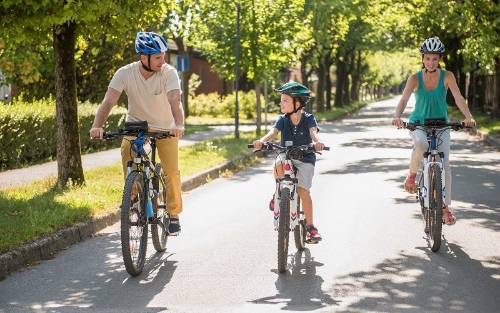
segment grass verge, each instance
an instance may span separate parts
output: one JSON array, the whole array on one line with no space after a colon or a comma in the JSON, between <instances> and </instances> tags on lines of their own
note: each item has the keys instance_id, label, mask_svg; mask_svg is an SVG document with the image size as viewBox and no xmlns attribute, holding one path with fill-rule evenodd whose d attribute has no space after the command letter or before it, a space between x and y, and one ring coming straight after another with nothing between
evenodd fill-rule
<instances>
[{"instance_id":1,"label":"grass verge","mask_svg":"<svg viewBox=\"0 0 500 313\"><path fill-rule=\"evenodd\" d=\"M0 191L0 252L2 252L43 235L48 234L77 222L82 221L116 211L117 205L121 200L123 181L121 162L114 165L85 171L86 185L72 187L62 190L54 188L56 182L55 178L50 178L19 187ZM254 133L241 133L241 139L234 139L231 135L201 142L191 146L180 148L180 169L184 178L195 173L223 163L249 151L246 144L252 141L255 137ZM242 168L249 164L241 164Z\"/></svg>"},{"instance_id":2,"label":"grass verge","mask_svg":"<svg viewBox=\"0 0 500 313\"><path fill-rule=\"evenodd\" d=\"M475 111L477 112L472 112L475 120L476 120L478 129L485 133L496 137L500 137L500 119L496 118L493 118L489 115L483 112L479 112ZM463 120L463 116L457 107L453 106L448 106L448 112L451 118L459 120Z\"/></svg>"}]
</instances>

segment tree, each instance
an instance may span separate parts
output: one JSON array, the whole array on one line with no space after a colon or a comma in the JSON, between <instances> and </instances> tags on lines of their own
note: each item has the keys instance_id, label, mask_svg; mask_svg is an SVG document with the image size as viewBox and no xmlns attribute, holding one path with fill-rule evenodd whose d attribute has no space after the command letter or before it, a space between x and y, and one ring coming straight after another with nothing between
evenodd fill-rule
<instances>
[{"instance_id":1,"label":"tree","mask_svg":"<svg viewBox=\"0 0 500 313\"><path fill-rule=\"evenodd\" d=\"M295 40L301 28L301 21L297 18L303 10L304 0L278 0L274 1L260 0L241 1L241 68L248 78L253 81L256 93L257 133L261 131L261 121L260 84L267 78L275 76L282 67L291 65L295 60ZM198 41L203 52L219 74L228 79L234 79L235 56L236 8L234 1L223 0L203 1L201 5L202 26L199 30Z\"/></svg>"},{"instance_id":2,"label":"tree","mask_svg":"<svg viewBox=\"0 0 500 313\"><path fill-rule=\"evenodd\" d=\"M84 184L84 177L81 161L79 136L77 120L77 109L75 67L75 47L78 34L83 34L90 36L103 20L111 19L111 27L108 31L127 28L131 21L141 23L161 12L149 8L155 8L154 2L140 5L135 1L129 0L103 2L95 0L81 1L72 1L68 0L61 3L48 1L10 0L5 0L0 3L0 25L4 30L1 41L6 45L26 49L32 44L36 45L40 39L50 37L53 45L56 104L56 120L58 125L57 142L58 186L63 187L69 183L76 184Z\"/></svg>"}]
</instances>

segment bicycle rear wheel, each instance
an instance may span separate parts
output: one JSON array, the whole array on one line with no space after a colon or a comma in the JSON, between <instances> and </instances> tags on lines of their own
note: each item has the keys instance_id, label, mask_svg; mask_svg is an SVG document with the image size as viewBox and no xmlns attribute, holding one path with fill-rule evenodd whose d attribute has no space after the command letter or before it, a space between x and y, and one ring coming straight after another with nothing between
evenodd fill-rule
<instances>
[{"instance_id":1,"label":"bicycle rear wheel","mask_svg":"<svg viewBox=\"0 0 500 313\"><path fill-rule=\"evenodd\" d=\"M169 217L168 216L166 207L167 199L167 194L163 173L161 167L158 163L156 170L155 168L157 182L153 183L159 185L154 188L158 190L158 194L152 199L153 203L153 209L155 218L155 222L151 226L152 239L153 245L156 251L161 252L165 251L166 249L168 234L167 230Z\"/></svg>"},{"instance_id":2,"label":"bicycle rear wheel","mask_svg":"<svg viewBox=\"0 0 500 313\"><path fill-rule=\"evenodd\" d=\"M430 181L429 179L429 213L427 217L427 222L429 226L429 236L431 248L432 252L436 252L440 249L442 232L442 207L443 209L442 195L441 169L438 164L432 164L429 169L430 173L429 174Z\"/></svg>"},{"instance_id":3,"label":"bicycle rear wheel","mask_svg":"<svg viewBox=\"0 0 500 313\"><path fill-rule=\"evenodd\" d=\"M290 216L290 190L287 188L283 188L280 192L280 211L278 233L278 270L281 274L286 271L288 254L289 232Z\"/></svg>"},{"instance_id":4,"label":"bicycle rear wheel","mask_svg":"<svg viewBox=\"0 0 500 313\"><path fill-rule=\"evenodd\" d=\"M144 190L144 184L143 173L135 171L127 176L122 199L121 210L121 237L122 253L125 266L128 273L133 276L139 275L142 271L144 265L147 247L148 225L146 213L146 202Z\"/></svg>"},{"instance_id":5,"label":"bicycle rear wheel","mask_svg":"<svg viewBox=\"0 0 500 313\"><path fill-rule=\"evenodd\" d=\"M295 245L297 249L297 250L302 251L305 249L306 241L306 235L305 220L303 219L302 218L294 229L294 233ZM297 193L297 210L299 218L301 218L304 213L300 211L300 198Z\"/></svg>"}]
</instances>

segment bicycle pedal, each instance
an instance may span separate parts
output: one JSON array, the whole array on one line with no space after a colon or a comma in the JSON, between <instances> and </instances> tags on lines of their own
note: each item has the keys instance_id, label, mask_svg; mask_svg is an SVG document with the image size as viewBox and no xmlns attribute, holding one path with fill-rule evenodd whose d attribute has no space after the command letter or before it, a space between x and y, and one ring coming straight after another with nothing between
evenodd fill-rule
<instances>
[{"instance_id":1,"label":"bicycle pedal","mask_svg":"<svg viewBox=\"0 0 500 313\"><path fill-rule=\"evenodd\" d=\"M166 209L166 205L158 205L158 209Z\"/></svg>"},{"instance_id":2,"label":"bicycle pedal","mask_svg":"<svg viewBox=\"0 0 500 313\"><path fill-rule=\"evenodd\" d=\"M151 224L155 224L156 222L156 220L152 217L148 217L148 222Z\"/></svg>"}]
</instances>

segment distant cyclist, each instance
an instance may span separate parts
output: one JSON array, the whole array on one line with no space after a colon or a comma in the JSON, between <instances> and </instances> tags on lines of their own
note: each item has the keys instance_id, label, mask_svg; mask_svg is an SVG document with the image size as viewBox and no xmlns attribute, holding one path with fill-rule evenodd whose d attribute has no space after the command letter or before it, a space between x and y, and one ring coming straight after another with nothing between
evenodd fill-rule
<instances>
[{"instance_id":1,"label":"distant cyclist","mask_svg":"<svg viewBox=\"0 0 500 313\"><path fill-rule=\"evenodd\" d=\"M466 126L473 127L476 123L459 89L455 78L452 72L440 68L439 64L445 51L445 47L438 37L433 37L425 40L419 49L422 56L422 70L410 76L407 81L402 97L397 106L392 124L400 129L404 125L401 116L412 93L415 92L416 104L414 110L411 114L409 119L411 123L419 122L424 124L426 119L441 119L448 121L446 96L448 88L452 92L457 106L465 117L464 122ZM414 147L411 155L410 166L404 185L406 191L412 193L416 192L416 184L415 180L416 174L423 157L423 153L427 150L428 144L425 131L418 129L410 132ZM441 141L438 149L445 154L444 164L445 168L445 205L443 209L443 220L448 225L454 225L457 220L450 207L451 201L451 170L449 161L450 145L450 130L448 129L441 136Z\"/></svg>"},{"instance_id":2,"label":"distant cyclist","mask_svg":"<svg viewBox=\"0 0 500 313\"><path fill-rule=\"evenodd\" d=\"M281 131L281 145L285 147L285 142L292 142L294 147L313 143L316 151L321 151L324 147L318 136L319 131L315 117L312 114L304 112L303 109L310 98L311 91L306 87L299 83L292 81L281 86L277 91L281 93L281 100L280 104L281 110L284 114L279 117L274 126L265 136L253 143L256 150L261 149L264 142L271 140ZM314 173L314 169L316 158L315 153L310 153L305 155L301 161L297 160L291 160L296 168L297 166L298 191L302 204L306 220L307 240L311 243L317 243L322 239L317 229L313 223L313 207L310 190ZM284 177L283 164L279 161L283 158L278 157L275 162L274 173L275 177ZM274 208L274 197L270 204L270 208Z\"/></svg>"},{"instance_id":3,"label":"distant cyclist","mask_svg":"<svg viewBox=\"0 0 500 313\"><path fill-rule=\"evenodd\" d=\"M128 108L127 121L147 121L151 131L163 131L167 130L173 133L175 137L166 138L157 141L157 150L165 176L167 191L167 208L171 218L168 231L170 235L177 235L180 231L179 215L182 210L181 185L180 174L178 166L178 142L183 134L184 126L184 114L180 98L181 93L179 79L176 69L165 62L165 53L168 47L166 40L161 36L153 32L137 32L134 48L139 55L139 61L121 67L114 75L109 85L103 101L97 111L90 133L91 138L102 138L103 132L103 126L112 108L117 102L122 92L126 92L128 99ZM124 175L126 175L127 163L130 159L130 138L124 138L121 145L121 151Z\"/></svg>"}]
</instances>

